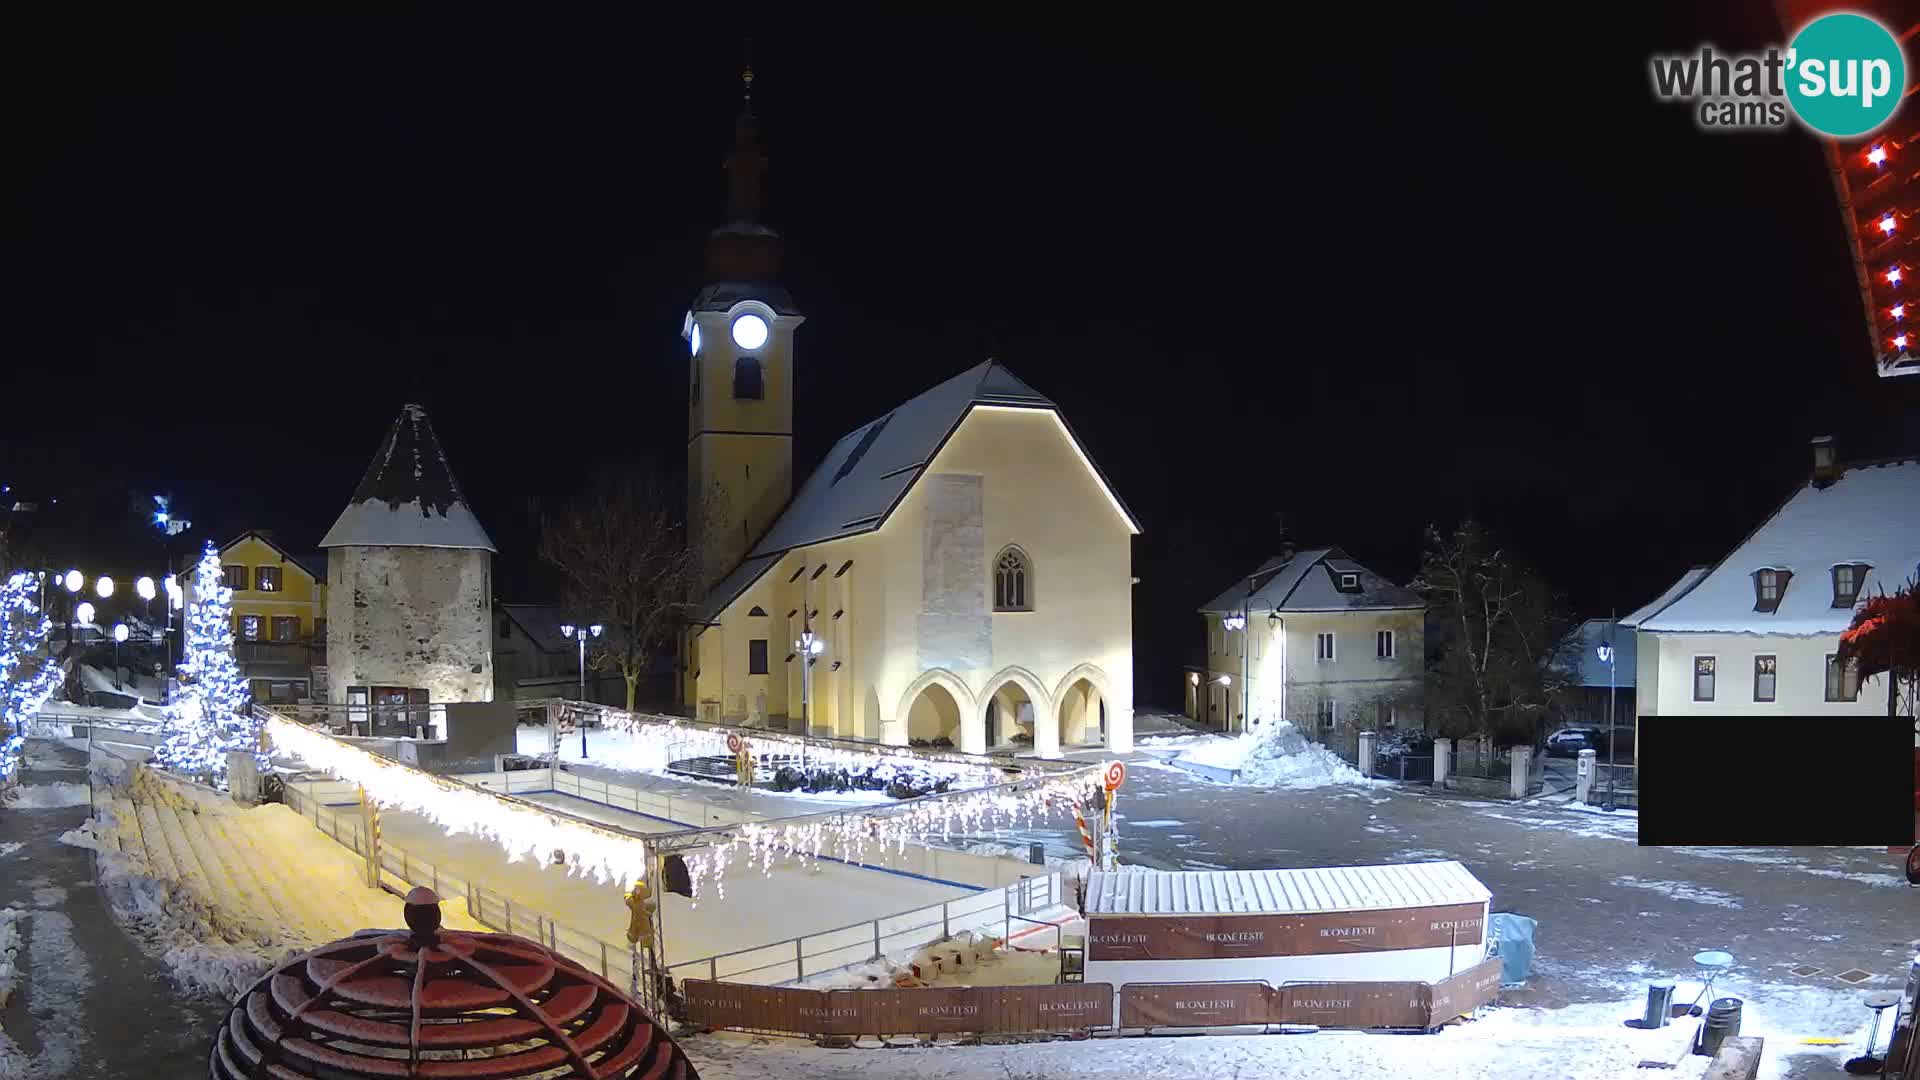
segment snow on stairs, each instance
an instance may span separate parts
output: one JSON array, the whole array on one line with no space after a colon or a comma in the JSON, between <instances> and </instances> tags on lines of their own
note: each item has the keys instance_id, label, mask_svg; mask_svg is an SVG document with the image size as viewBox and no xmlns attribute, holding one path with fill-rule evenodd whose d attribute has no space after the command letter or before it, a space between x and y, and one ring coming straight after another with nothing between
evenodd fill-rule
<instances>
[{"instance_id":1,"label":"snow on stairs","mask_svg":"<svg viewBox=\"0 0 1920 1080\"><path fill-rule=\"evenodd\" d=\"M213 792L144 768L112 800L115 828L100 830L102 845L121 848L138 871L179 887L176 898L189 902L208 923L230 939L244 936L263 943L286 939L311 946L347 936L359 930L393 923L392 897L364 885L365 862L280 803L244 808ZM480 930L460 904L445 907L444 926Z\"/></svg>"}]
</instances>

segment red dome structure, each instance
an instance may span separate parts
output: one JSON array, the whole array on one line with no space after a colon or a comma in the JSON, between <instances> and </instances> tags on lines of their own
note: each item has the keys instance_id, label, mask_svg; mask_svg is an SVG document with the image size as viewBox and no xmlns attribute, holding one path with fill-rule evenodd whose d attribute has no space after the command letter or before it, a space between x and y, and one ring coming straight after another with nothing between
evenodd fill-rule
<instances>
[{"instance_id":1,"label":"red dome structure","mask_svg":"<svg viewBox=\"0 0 1920 1080\"><path fill-rule=\"evenodd\" d=\"M419 887L407 896L405 915L410 931L367 930L289 961L255 983L233 1006L211 1049L209 1067L213 1080L345 1080L349 1078L458 1078L468 1080L575 1077L591 1080L698 1080L697 1072L668 1034L630 998L601 977L531 941L512 935L441 931L437 895Z\"/></svg>"}]
</instances>

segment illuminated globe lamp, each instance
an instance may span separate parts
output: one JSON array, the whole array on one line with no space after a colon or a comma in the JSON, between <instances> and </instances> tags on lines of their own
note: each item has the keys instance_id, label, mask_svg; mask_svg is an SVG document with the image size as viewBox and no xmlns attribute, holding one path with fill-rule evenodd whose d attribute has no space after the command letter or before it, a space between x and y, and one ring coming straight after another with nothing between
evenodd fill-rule
<instances>
[{"instance_id":1,"label":"illuminated globe lamp","mask_svg":"<svg viewBox=\"0 0 1920 1080\"><path fill-rule=\"evenodd\" d=\"M408 930L366 930L285 962L258 981L234 1003L208 1055L211 1080L307 1080L413 1076L513 1080L549 1077L698 1080L698 1073L669 1034L634 1001L600 976L528 939L512 935L440 930L440 898L424 886L407 894L404 915Z\"/></svg>"}]
</instances>

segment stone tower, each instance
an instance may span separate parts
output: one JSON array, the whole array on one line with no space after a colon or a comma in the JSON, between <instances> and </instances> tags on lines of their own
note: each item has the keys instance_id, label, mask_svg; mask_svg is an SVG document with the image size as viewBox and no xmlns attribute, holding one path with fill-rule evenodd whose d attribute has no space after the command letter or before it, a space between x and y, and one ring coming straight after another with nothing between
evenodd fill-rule
<instances>
[{"instance_id":1,"label":"stone tower","mask_svg":"<svg viewBox=\"0 0 1920 1080\"><path fill-rule=\"evenodd\" d=\"M767 163L758 143L758 122L751 108L752 71L744 72L744 104L734 126L733 148L725 161L729 194L725 221L708 236L705 281L684 321L683 332L691 352L688 461L689 539L703 558L697 596L733 568L791 500L793 415L792 341L803 317L777 278L782 247L779 235L759 222L762 199L761 179Z\"/></svg>"},{"instance_id":2,"label":"stone tower","mask_svg":"<svg viewBox=\"0 0 1920 1080\"><path fill-rule=\"evenodd\" d=\"M491 562L495 548L468 506L422 406L409 403L395 421L344 511L320 543L328 554L327 647L330 704L390 706L401 704L491 701L493 690L491 643Z\"/></svg>"}]
</instances>

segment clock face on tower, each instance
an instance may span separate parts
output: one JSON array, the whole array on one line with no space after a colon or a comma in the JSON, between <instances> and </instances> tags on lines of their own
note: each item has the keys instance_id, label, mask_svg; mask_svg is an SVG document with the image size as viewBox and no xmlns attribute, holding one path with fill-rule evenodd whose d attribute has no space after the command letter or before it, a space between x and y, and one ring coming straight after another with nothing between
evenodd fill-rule
<instances>
[{"instance_id":1,"label":"clock face on tower","mask_svg":"<svg viewBox=\"0 0 1920 1080\"><path fill-rule=\"evenodd\" d=\"M690 348L692 355L698 356L701 349L701 332L697 323L692 325L689 336Z\"/></svg>"},{"instance_id":2,"label":"clock face on tower","mask_svg":"<svg viewBox=\"0 0 1920 1080\"><path fill-rule=\"evenodd\" d=\"M759 349L766 343L769 331L766 321L758 315L747 313L739 316L733 321L731 331L735 344L741 348L750 351Z\"/></svg>"}]
</instances>

